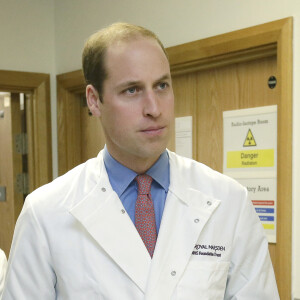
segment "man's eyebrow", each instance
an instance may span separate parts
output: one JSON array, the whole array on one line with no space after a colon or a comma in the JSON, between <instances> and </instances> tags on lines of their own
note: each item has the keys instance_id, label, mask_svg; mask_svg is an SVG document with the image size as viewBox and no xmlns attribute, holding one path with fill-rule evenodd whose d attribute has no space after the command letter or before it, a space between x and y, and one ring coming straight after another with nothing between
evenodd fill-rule
<instances>
[{"instance_id":1,"label":"man's eyebrow","mask_svg":"<svg viewBox=\"0 0 300 300\"><path fill-rule=\"evenodd\" d=\"M170 74L166 74L162 76L154 82L157 82L155 83L160 82L166 80L171 80L171 78Z\"/></svg>"},{"instance_id":2,"label":"man's eyebrow","mask_svg":"<svg viewBox=\"0 0 300 300\"><path fill-rule=\"evenodd\" d=\"M120 89L132 86L139 85L141 84L141 81L125 81L127 82L120 83L117 87Z\"/></svg>"},{"instance_id":3,"label":"man's eyebrow","mask_svg":"<svg viewBox=\"0 0 300 300\"><path fill-rule=\"evenodd\" d=\"M137 85L141 85L142 83L142 81L138 81L138 80L136 81L132 80L131 82L130 80L119 84L117 87L119 89L125 88L128 87ZM167 80L171 80L171 78L170 74L166 74L162 76L161 77L154 81L154 85L155 84L162 81Z\"/></svg>"}]
</instances>

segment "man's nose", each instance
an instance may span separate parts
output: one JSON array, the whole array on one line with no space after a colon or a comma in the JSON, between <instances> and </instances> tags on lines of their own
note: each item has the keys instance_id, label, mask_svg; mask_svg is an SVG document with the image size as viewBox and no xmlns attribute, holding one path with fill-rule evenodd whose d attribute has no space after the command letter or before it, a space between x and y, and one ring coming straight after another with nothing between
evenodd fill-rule
<instances>
[{"instance_id":1,"label":"man's nose","mask_svg":"<svg viewBox=\"0 0 300 300\"><path fill-rule=\"evenodd\" d=\"M144 102L144 115L146 116L150 116L154 118L156 118L161 114L158 96L156 94L154 91L148 91L145 93Z\"/></svg>"}]
</instances>

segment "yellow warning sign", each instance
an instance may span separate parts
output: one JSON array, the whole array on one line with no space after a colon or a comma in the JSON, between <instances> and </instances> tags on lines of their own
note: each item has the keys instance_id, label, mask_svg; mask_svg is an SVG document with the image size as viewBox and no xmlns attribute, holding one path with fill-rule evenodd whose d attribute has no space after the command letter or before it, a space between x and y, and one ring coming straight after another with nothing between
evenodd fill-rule
<instances>
[{"instance_id":1,"label":"yellow warning sign","mask_svg":"<svg viewBox=\"0 0 300 300\"><path fill-rule=\"evenodd\" d=\"M246 147L256 146L256 143L253 135L251 131L251 129L249 129L245 140L243 146Z\"/></svg>"},{"instance_id":2,"label":"yellow warning sign","mask_svg":"<svg viewBox=\"0 0 300 300\"><path fill-rule=\"evenodd\" d=\"M274 165L274 149L264 149L263 150L259 150L237 151L231 151L227 152L227 168L242 168L269 167L273 167Z\"/></svg>"},{"instance_id":3,"label":"yellow warning sign","mask_svg":"<svg viewBox=\"0 0 300 300\"><path fill-rule=\"evenodd\" d=\"M272 229L270 230L275 229L275 225L273 224L262 224L265 230L266 229Z\"/></svg>"}]
</instances>

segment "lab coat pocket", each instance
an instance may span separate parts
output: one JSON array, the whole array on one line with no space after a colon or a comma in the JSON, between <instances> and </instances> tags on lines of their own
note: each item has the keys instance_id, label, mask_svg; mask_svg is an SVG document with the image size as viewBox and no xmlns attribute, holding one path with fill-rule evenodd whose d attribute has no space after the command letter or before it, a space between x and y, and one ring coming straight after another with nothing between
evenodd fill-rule
<instances>
[{"instance_id":1,"label":"lab coat pocket","mask_svg":"<svg viewBox=\"0 0 300 300\"><path fill-rule=\"evenodd\" d=\"M177 299L180 300L186 299L193 300L199 299L204 300L222 300L224 296L229 266L229 262L222 262L200 261L190 261L181 279L178 284L177 293Z\"/></svg>"}]
</instances>

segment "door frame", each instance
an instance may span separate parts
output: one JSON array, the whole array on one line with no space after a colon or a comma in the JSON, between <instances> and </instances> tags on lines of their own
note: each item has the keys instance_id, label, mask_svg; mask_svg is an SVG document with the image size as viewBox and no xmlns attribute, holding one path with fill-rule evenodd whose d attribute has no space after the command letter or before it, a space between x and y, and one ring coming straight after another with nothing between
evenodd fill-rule
<instances>
[{"instance_id":1,"label":"door frame","mask_svg":"<svg viewBox=\"0 0 300 300\"><path fill-rule=\"evenodd\" d=\"M7 92L30 93L32 94L27 111L29 117L27 118L29 127L27 128L28 138L28 148L30 151L29 157L30 180L30 192L38 187L51 181L52 179L52 150L51 127L51 119L50 88L50 74L4 70L0 70L0 90Z\"/></svg>"},{"instance_id":2,"label":"door frame","mask_svg":"<svg viewBox=\"0 0 300 300\"><path fill-rule=\"evenodd\" d=\"M278 220L276 252L276 273L281 275L277 280L279 292L282 299L289 299L291 295L291 275L292 207L292 75L293 71L292 52L293 30L293 18L287 18L216 36L167 48L172 75L182 74L241 62L245 62L265 57L277 55L277 66L278 86L280 98L278 106L278 130L278 178L279 185L277 192L278 204L277 208ZM76 137L80 136L80 102L77 94L84 91L85 84L82 70L57 75L57 94L58 104L57 108L58 128L58 152L59 174L63 174L76 165L80 163L80 140Z\"/></svg>"}]
</instances>

